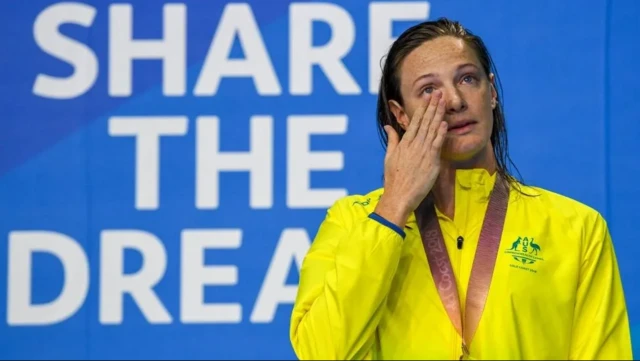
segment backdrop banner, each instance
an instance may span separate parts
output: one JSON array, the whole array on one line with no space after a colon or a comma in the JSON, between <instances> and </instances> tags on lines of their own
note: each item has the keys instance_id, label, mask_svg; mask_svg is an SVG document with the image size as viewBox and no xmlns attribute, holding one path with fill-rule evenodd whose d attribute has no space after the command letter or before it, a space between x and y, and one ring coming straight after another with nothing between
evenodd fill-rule
<instances>
[{"instance_id":1,"label":"backdrop banner","mask_svg":"<svg viewBox=\"0 0 640 361\"><path fill-rule=\"evenodd\" d=\"M302 260L327 210L339 197L381 188L384 152L376 128L377 87L384 53L401 32L420 21L445 16L456 19L486 40L503 86L510 150L525 182L572 197L600 211L609 222L623 277L635 338L640 332L640 293L635 285L640 247L635 237L640 189L634 183L640 176L636 141L640 133L637 70L640 3L633 0L555 1L522 2L507 0L463 1L312 1L256 0L245 2L207 1L67 1L0 1L0 265L0 358L91 359L236 359L295 358L289 339L289 323Z\"/></svg>"}]
</instances>

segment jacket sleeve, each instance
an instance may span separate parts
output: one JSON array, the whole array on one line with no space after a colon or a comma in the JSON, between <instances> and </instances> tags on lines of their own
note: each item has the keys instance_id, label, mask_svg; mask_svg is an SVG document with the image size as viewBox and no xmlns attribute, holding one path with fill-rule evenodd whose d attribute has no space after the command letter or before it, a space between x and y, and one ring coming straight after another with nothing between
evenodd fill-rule
<instances>
[{"instance_id":1,"label":"jacket sleeve","mask_svg":"<svg viewBox=\"0 0 640 361\"><path fill-rule=\"evenodd\" d=\"M585 243L586 247L582 265L576 301L570 359L591 360L607 359L612 360L633 360L629 323L623 288L612 241L605 220L598 214L595 221L587 228Z\"/></svg>"},{"instance_id":2,"label":"jacket sleeve","mask_svg":"<svg viewBox=\"0 0 640 361\"><path fill-rule=\"evenodd\" d=\"M384 308L384 303L399 262L404 235L403 230L374 214L355 217L341 209L352 206L339 200L329 209L301 266L299 285L290 325L290 337L294 351L299 359L361 359L370 357L369 351L373 343L375 332Z\"/></svg>"}]
</instances>

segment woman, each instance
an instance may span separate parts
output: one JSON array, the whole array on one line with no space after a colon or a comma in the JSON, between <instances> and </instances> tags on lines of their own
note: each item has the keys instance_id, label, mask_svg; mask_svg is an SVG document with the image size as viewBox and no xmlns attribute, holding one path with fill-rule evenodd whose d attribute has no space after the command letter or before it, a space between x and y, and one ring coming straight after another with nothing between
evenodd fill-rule
<instances>
[{"instance_id":1,"label":"woman","mask_svg":"<svg viewBox=\"0 0 640 361\"><path fill-rule=\"evenodd\" d=\"M303 359L632 359L628 317L615 254L605 220L595 210L562 195L520 183L506 170L508 157L505 124L493 64L483 41L456 22L444 19L415 25L400 36L391 47L383 70L378 103L378 121L387 149L384 168L384 187L365 195L352 195L339 200L329 210L302 265L298 292L292 316L290 335L294 351Z\"/></svg>"}]
</instances>

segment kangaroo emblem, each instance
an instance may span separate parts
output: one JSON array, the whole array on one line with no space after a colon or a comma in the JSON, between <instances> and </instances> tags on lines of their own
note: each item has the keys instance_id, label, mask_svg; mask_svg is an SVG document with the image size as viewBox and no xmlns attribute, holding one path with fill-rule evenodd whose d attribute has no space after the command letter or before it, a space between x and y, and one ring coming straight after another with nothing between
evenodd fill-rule
<instances>
[{"instance_id":1,"label":"kangaroo emblem","mask_svg":"<svg viewBox=\"0 0 640 361\"><path fill-rule=\"evenodd\" d=\"M517 237L519 238L514 242L513 241L512 246L509 250L513 250L517 251L517 249L521 242L521 237Z\"/></svg>"},{"instance_id":2,"label":"kangaroo emblem","mask_svg":"<svg viewBox=\"0 0 640 361\"><path fill-rule=\"evenodd\" d=\"M540 247L539 245L534 243L534 239L532 238L529 245L530 245L532 249L531 253L535 252L536 256L538 253L539 250L540 252Z\"/></svg>"}]
</instances>

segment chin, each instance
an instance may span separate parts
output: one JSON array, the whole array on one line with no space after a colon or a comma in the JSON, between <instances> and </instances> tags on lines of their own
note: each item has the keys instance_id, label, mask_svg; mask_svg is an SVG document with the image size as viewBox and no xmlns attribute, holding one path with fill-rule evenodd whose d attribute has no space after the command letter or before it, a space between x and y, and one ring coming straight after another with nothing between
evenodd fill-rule
<instances>
[{"instance_id":1,"label":"chin","mask_svg":"<svg viewBox=\"0 0 640 361\"><path fill-rule=\"evenodd\" d=\"M467 162L477 158L477 156L486 150L487 142L480 141L476 139L449 139L445 144L442 150L442 159L452 162Z\"/></svg>"}]
</instances>

